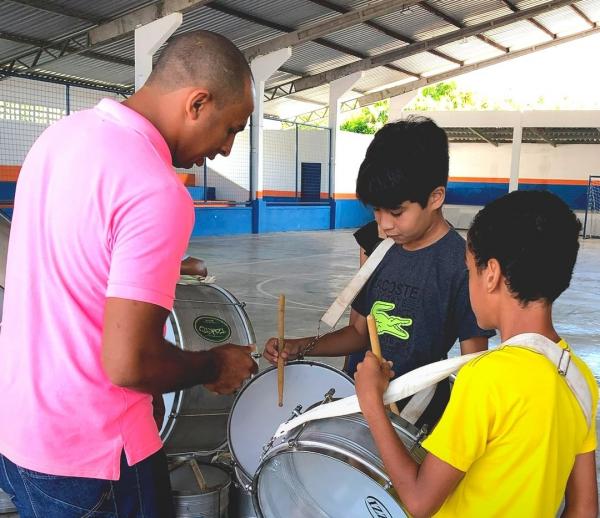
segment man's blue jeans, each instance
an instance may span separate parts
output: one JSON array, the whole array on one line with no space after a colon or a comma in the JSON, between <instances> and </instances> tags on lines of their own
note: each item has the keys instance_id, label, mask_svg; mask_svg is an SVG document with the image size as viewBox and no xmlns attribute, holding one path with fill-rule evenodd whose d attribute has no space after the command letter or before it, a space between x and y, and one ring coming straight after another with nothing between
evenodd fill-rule
<instances>
[{"instance_id":1,"label":"man's blue jeans","mask_svg":"<svg viewBox=\"0 0 600 518\"><path fill-rule=\"evenodd\" d=\"M35 472L18 466L0 454L0 488L12 498L21 518L171 518L175 516L174 512L165 451L161 450L155 454L133 466L128 466L123 453L121 460L121 480L114 481L86 478L56 476Z\"/></svg>"}]
</instances>

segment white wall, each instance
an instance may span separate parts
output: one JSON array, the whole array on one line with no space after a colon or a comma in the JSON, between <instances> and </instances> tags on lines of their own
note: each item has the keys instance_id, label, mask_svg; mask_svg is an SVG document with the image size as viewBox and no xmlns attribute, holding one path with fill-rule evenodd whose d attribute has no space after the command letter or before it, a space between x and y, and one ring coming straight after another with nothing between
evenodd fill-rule
<instances>
[{"instance_id":1,"label":"white wall","mask_svg":"<svg viewBox=\"0 0 600 518\"><path fill-rule=\"evenodd\" d=\"M563 180L587 180L589 175L600 172L600 145L560 145L554 148L546 144L522 144L521 149L520 172L520 178L525 179ZM511 144L501 144L497 147L488 144L454 143L450 145L450 177L497 178L508 179L510 173L511 151Z\"/></svg>"},{"instance_id":2,"label":"white wall","mask_svg":"<svg viewBox=\"0 0 600 518\"><path fill-rule=\"evenodd\" d=\"M373 138L373 135L366 135L342 131L338 133L337 143L336 172L335 187L336 193L345 194L350 194L355 193L356 187L356 180L359 168L365 156L368 147Z\"/></svg>"}]
</instances>

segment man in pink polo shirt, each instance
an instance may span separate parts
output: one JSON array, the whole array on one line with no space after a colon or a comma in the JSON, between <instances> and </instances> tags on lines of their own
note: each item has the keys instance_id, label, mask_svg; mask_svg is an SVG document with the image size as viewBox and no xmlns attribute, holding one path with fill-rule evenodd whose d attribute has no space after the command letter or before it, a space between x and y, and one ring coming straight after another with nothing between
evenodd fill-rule
<instances>
[{"instance_id":1,"label":"man in pink polo shirt","mask_svg":"<svg viewBox=\"0 0 600 518\"><path fill-rule=\"evenodd\" d=\"M256 368L248 348L230 344L205 352L188 352L169 345L163 338L163 326L172 307L180 264L193 226L194 212L192 200L171 166L188 168L218 154L229 155L236 134L243 129L253 109L252 74L242 54L228 39L208 31L198 31L171 40L145 86L121 104L106 98L93 109L74 114L49 127L32 146L19 175L9 247L0 350L0 415L4 416L0 430L0 487L12 496L22 517L167 517L173 514L166 460L152 412L152 396L203 383L218 393L232 393Z\"/></svg>"}]
</instances>

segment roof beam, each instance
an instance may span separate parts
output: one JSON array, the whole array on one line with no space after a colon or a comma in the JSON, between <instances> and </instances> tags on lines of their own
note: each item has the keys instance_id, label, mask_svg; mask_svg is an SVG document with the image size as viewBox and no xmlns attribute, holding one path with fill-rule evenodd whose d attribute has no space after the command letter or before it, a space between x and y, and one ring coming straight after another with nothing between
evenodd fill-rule
<instances>
[{"instance_id":1,"label":"roof beam","mask_svg":"<svg viewBox=\"0 0 600 518\"><path fill-rule=\"evenodd\" d=\"M596 34L600 33L600 26L581 32L562 37L558 37L553 40L489 59L468 65L405 84L371 93L342 103L342 110L347 111L372 104L379 101L400 95L433 84L470 72L481 69L558 45Z\"/></svg>"},{"instance_id":2,"label":"roof beam","mask_svg":"<svg viewBox=\"0 0 600 518\"><path fill-rule=\"evenodd\" d=\"M571 7L572 9L592 27L596 27L597 23L592 21L580 8L573 4Z\"/></svg>"},{"instance_id":3,"label":"roof beam","mask_svg":"<svg viewBox=\"0 0 600 518\"><path fill-rule=\"evenodd\" d=\"M97 46L124 38L133 33L136 27L146 24L174 12L186 12L192 9L200 7L206 4L212 0L161 0L140 8L89 29L77 31L52 41L52 45L68 46L71 50L63 52L56 58L44 61L37 66L47 66L52 62L70 55L87 51ZM10 66L13 61L20 60L37 55L41 49L37 48L4 59L0 66Z\"/></svg>"},{"instance_id":4,"label":"roof beam","mask_svg":"<svg viewBox=\"0 0 600 518\"><path fill-rule=\"evenodd\" d=\"M127 14L110 21L90 30L89 35L90 45L96 45L102 43L108 43L119 39L133 32L139 25L144 25L175 12L180 12L184 13L188 11L202 6L207 4L212 0L164 0L155 2L151 5L137 9Z\"/></svg>"},{"instance_id":5,"label":"roof beam","mask_svg":"<svg viewBox=\"0 0 600 518\"><path fill-rule=\"evenodd\" d=\"M386 14L418 4L421 0L379 0L370 2L365 6L341 15L273 39L246 49L244 53L249 61L260 55L268 54L277 50L317 39L330 33L338 31Z\"/></svg>"},{"instance_id":6,"label":"roof beam","mask_svg":"<svg viewBox=\"0 0 600 518\"><path fill-rule=\"evenodd\" d=\"M99 24L103 21L102 19L76 9L54 4L53 2L46 0L6 0L12 3L27 6L37 10L49 13L61 15L95 24Z\"/></svg>"},{"instance_id":7,"label":"roof beam","mask_svg":"<svg viewBox=\"0 0 600 518\"><path fill-rule=\"evenodd\" d=\"M555 143L545 136L543 129L539 128L528 128L534 135L546 143L550 145L555 148L557 147L557 144Z\"/></svg>"},{"instance_id":8,"label":"roof beam","mask_svg":"<svg viewBox=\"0 0 600 518\"><path fill-rule=\"evenodd\" d=\"M371 20L369 20L363 23L368 26L394 39L410 44L415 42L416 40L400 33L394 30L389 29L378 23ZM308 0L311 2L324 7L344 14L350 11L351 9L346 7L340 6L328 0ZM465 62L444 53L436 50L431 50L430 53L443 59L462 66Z\"/></svg>"},{"instance_id":9,"label":"roof beam","mask_svg":"<svg viewBox=\"0 0 600 518\"><path fill-rule=\"evenodd\" d=\"M111 83L96 82L78 78L71 78L44 72L20 72L16 70L11 71L0 68L0 80L6 79L11 77L22 78L72 86L76 86L98 90L113 92L125 96L133 94L133 87Z\"/></svg>"},{"instance_id":10,"label":"roof beam","mask_svg":"<svg viewBox=\"0 0 600 518\"><path fill-rule=\"evenodd\" d=\"M291 33L296 29L277 23L269 21L251 14L214 2L207 4L208 8L242 19L286 33ZM334 43L322 38L316 38L314 42L342 53L363 59L367 57L367 55L345 46ZM419 77L419 75L394 65L388 65L387 68L414 77ZM295 73L295 75L302 77L303 73Z\"/></svg>"},{"instance_id":11,"label":"roof beam","mask_svg":"<svg viewBox=\"0 0 600 518\"><path fill-rule=\"evenodd\" d=\"M474 129L469 127L468 130L479 138L492 145L495 147L498 147L498 143L493 141L485 136L480 132Z\"/></svg>"},{"instance_id":12,"label":"roof beam","mask_svg":"<svg viewBox=\"0 0 600 518\"><path fill-rule=\"evenodd\" d=\"M460 21L455 19L424 1L419 6L438 17L444 20L450 24L462 29L467 25ZM510 49L479 33L476 37L487 44L497 49L504 53L508 53Z\"/></svg>"},{"instance_id":13,"label":"roof beam","mask_svg":"<svg viewBox=\"0 0 600 518\"><path fill-rule=\"evenodd\" d=\"M2 31L0 31L0 39L34 46L38 48L37 54L31 56L32 60L29 64L22 59L16 59L11 62L12 66L19 65L27 69L35 67L43 54L47 55L54 59L66 52L72 53L79 52L80 48L78 47L62 44L55 44L50 41L31 38ZM134 60L119 57L92 51L84 51L80 54L101 61L123 65L134 66Z\"/></svg>"},{"instance_id":14,"label":"roof beam","mask_svg":"<svg viewBox=\"0 0 600 518\"><path fill-rule=\"evenodd\" d=\"M551 31L541 23L533 18L529 18L528 21L549 36L554 39L558 36ZM509 0L502 0L504 4L508 6L513 12L517 12L520 10Z\"/></svg>"},{"instance_id":15,"label":"roof beam","mask_svg":"<svg viewBox=\"0 0 600 518\"><path fill-rule=\"evenodd\" d=\"M417 42L398 49L373 56L324 72L304 77L277 87L279 92L274 92L270 89L265 89L265 95L269 95L271 99L304 90L320 86L355 72L369 70L412 55L474 35L482 33L493 28L500 27L571 4L575 0L550 0L540 5L478 24L459 29L450 33Z\"/></svg>"}]
</instances>

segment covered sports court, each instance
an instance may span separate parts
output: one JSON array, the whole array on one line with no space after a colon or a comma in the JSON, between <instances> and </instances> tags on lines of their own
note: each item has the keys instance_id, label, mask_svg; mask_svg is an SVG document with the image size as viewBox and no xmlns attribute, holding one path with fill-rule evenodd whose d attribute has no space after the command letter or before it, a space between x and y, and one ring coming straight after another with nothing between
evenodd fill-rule
<instances>
[{"instance_id":1,"label":"covered sports court","mask_svg":"<svg viewBox=\"0 0 600 518\"><path fill-rule=\"evenodd\" d=\"M205 260L215 284L241 302L260 350L268 338L277 335L279 294L286 294L286 337L315 335L319 318L358 270L358 247L351 232L373 219L372 210L356 200L355 185L358 168L373 136L339 130L346 114L388 99L390 121L410 115L405 108L420 88L600 33L600 0L402 0L166 0L162 1L0 0L0 212L10 221L20 168L31 145L50 124L76 111L92 108L103 98L125 99L144 83L152 67L152 62L168 37L197 29L213 30L228 37L243 51L251 66L256 84L255 110L245 131L238 135L230 157L206 161L204 166L176 172L194 200L196 221L187 253ZM554 318L560 333L600 378L600 126L600 111L519 111L422 112L446 130L450 143L450 174L444 215L458 229L465 232L477 211L488 202L515 189L548 189L563 198L586 225L572 285L556 303ZM229 510L231 518L255 516L244 499ZM203 314L218 316L213 301L202 305ZM11 504L0 495L0 513L12 513ZM197 316L182 308L179 320L193 322ZM339 358L322 360L340 370L343 362ZM206 286L198 286L198 300L202 301ZM269 366L260 359L261 371Z\"/></svg>"}]
</instances>

